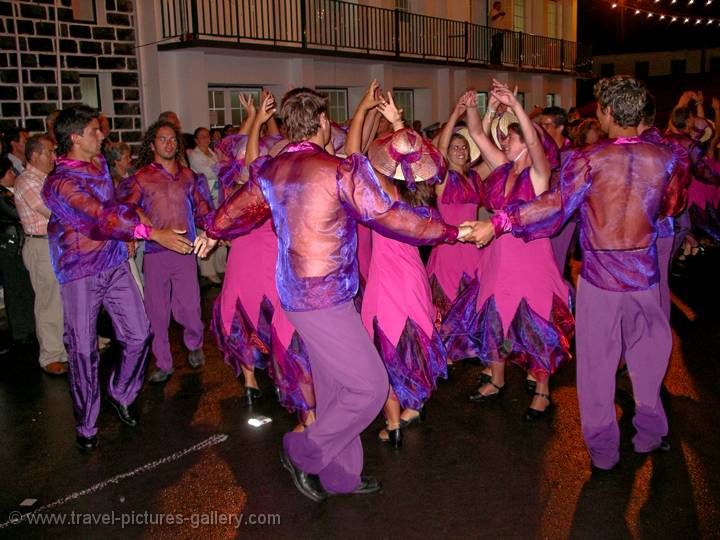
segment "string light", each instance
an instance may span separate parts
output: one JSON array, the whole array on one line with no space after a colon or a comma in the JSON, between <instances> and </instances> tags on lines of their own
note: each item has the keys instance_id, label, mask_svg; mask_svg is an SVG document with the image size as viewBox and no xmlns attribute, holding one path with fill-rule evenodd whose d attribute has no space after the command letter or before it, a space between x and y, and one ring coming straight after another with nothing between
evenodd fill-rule
<instances>
[{"instance_id":1,"label":"string light","mask_svg":"<svg viewBox=\"0 0 720 540\"><path fill-rule=\"evenodd\" d=\"M676 0L672 0L671 3L672 4L674 4L678 1Z\"/></svg>"},{"instance_id":2,"label":"string light","mask_svg":"<svg viewBox=\"0 0 720 540\"><path fill-rule=\"evenodd\" d=\"M669 23L674 23L681 19L683 24L694 23L693 26L697 26L704 23L709 26L717 22L720 28L720 20L718 19L692 17L679 14L675 16L671 14L665 14L640 8L632 5L622 5L616 0L609 0L612 9L616 9L632 11L635 16L644 14L646 19L651 19L656 18L660 21L668 20ZM711 4L713 0L706 0L706 6ZM693 4L695 0L689 0L688 5ZM675 4L678 0L671 0L671 4ZM655 0L656 5L661 0ZM636 0L637 4L643 0Z\"/></svg>"},{"instance_id":3,"label":"string light","mask_svg":"<svg viewBox=\"0 0 720 540\"><path fill-rule=\"evenodd\" d=\"M613 9L617 7L617 4L615 3L613 3L611 7L613 8Z\"/></svg>"},{"instance_id":4,"label":"string light","mask_svg":"<svg viewBox=\"0 0 720 540\"><path fill-rule=\"evenodd\" d=\"M690 5L694 4L694 0L689 0L688 5Z\"/></svg>"},{"instance_id":5,"label":"string light","mask_svg":"<svg viewBox=\"0 0 720 540\"><path fill-rule=\"evenodd\" d=\"M652 13L648 13L647 16L647 18L652 18L653 14Z\"/></svg>"},{"instance_id":6,"label":"string light","mask_svg":"<svg viewBox=\"0 0 720 540\"><path fill-rule=\"evenodd\" d=\"M665 19L665 15L661 15L659 19L659 20L663 20Z\"/></svg>"},{"instance_id":7,"label":"string light","mask_svg":"<svg viewBox=\"0 0 720 540\"><path fill-rule=\"evenodd\" d=\"M641 10L637 9L636 8L635 15L637 15L641 12L639 11Z\"/></svg>"},{"instance_id":8,"label":"string light","mask_svg":"<svg viewBox=\"0 0 720 540\"><path fill-rule=\"evenodd\" d=\"M685 18L683 22L686 23L688 23L689 22L689 18Z\"/></svg>"},{"instance_id":9,"label":"string light","mask_svg":"<svg viewBox=\"0 0 720 540\"><path fill-rule=\"evenodd\" d=\"M677 21L677 17L673 17L671 21L671 22L675 22Z\"/></svg>"}]
</instances>

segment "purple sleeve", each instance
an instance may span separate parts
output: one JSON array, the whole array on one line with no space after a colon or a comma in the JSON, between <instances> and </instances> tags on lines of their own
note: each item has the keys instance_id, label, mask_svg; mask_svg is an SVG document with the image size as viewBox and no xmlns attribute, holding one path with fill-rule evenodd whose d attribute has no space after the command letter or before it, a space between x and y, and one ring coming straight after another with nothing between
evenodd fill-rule
<instances>
[{"instance_id":1,"label":"purple sleeve","mask_svg":"<svg viewBox=\"0 0 720 540\"><path fill-rule=\"evenodd\" d=\"M524 203L516 202L508 205L506 212L512 225L512 232L514 236L522 238L526 241L551 236L560 230L562 226L578 208L582 202L591 184L590 166L588 160L581 152L571 152L564 156L559 176L559 183L554 189L545 192L531 201Z\"/></svg>"},{"instance_id":2,"label":"purple sleeve","mask_svg":"<svg viewBox=\"0 0 720 540\"><path fill-rule=\"evenodd\" d=\"M270 208L263 194L257 179L259 169L270 157L262 157L254 161L251 167L251 179L222 203L218 209L208 215L206 219L205 228L207 236L211 238L229 240L248 233L266 221L271 215Z\"/></svg>"},{"instance_id":3,"label":"purple sleeve","mask_svg":"<svg viewBox=\"0 0 720 540\"><path fill-rule=\"evenodd\" d=\"M691 172L695 179L702 183L716 186L720 185L720 173L711 165L713 160L705 155L704 151L698 143L693 142L687 150L690 162Z\"/></svg>"},{"instance_id":4,"label":"purple sleeve","mask_svg":"<svg viewBox=\"0 0 720 540\"><path fill-rule=\"evenodd\" d=\"M195 174L195 181L191 189L191 194L193 202L193 207L195 224L199 229L204 229L206 225L205 220L214 209L212 198L206 177L202 174Z\"/></svg>"},{"instance_id":5,"label":"purple sleeve","mask_svg":"<svg viewBox=\"0 0 720 540\"><path fill-rule=\"evenodd\" d=\"M424 245L456 241L459 229L443 222L436 210L425 207L414 208L403 202L393 200L383 191L375 174L367 158L359 154L353 154L339 165L337 175L338 196L343 205L354 218L385 236L415 245Z\"/></svg>"},{"instance_id":6,"label":"purple sleeve","mask_svg":"<svg viewBox=\"0 0 720 540\"><path fill-rule=\"evenodd\" d=\"M64 222L77 231L91 239L99 241L111 239L126 241L133 241L135 228L140 222L135 204L112 201L102 202L90 191L86 187L82 181L70 176L59 178L53 182L47 182L43 190L43 197L49 210Z\"/></svg>"},{"instance_id":7,"label":"purple sleeve","mask_svg":"<svg viewBox=\"0 0 720 540\"><path fill-rule=\"evenodd\" d=\"M115 188L116 199L120 202L126 204L134 204L138 206L142 206L143 191L134 174L128 177L121 180Z\"/></svg>"}]
</instances>

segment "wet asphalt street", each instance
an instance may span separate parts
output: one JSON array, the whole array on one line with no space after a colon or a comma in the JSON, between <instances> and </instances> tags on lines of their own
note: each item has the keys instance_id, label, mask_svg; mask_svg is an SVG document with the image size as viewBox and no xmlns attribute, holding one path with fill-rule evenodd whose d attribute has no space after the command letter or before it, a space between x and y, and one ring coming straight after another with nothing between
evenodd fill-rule
<instances>
[{"instance_id":1,"label":"wet asphalt street","mask_svg":"<svg viewBox=\"0 0 720 540\"><path fill-rule=\"evenodd\" d=\"M382 423L380 417L363 433L367 472L381 476L385 489L376 495L335 497L319 505L299 495L278 459L281 435L295 425L295 418L279 408L266 375L259 376L267 395L253 410L242 405L241 386L221 358L208 331L205 346L207 366L193 371L186 362L177 326L172 330L176 372L166 386L145 385L136 404L142 423L135 429L122 425L106 403L99 417L99 448L90 455L82 455L75 449L71 403L66 379L43 375L27 352L13 351L0 358L0 538L173 538L334 538L348 535L381 538L593 538L681 539L720 538L720 366L720 288L717 283L720 252L711 252L690 264L686 275L671 282L676 299L672 314L674 347L663 395L670 422L670 453L646 456L634 455L631 444L633 403L629 378L618 378L616 402L622 434L621 463L615 471L602 475L592 474L580 431L573 364L563 367L551 385L555 407L550 417L530 426L520 420L529 400L523 389L523 374L516 368L509 369L509 389L500 400L482 406L467 402L480 368L466 363L456 368L429 402L427 421L406 430L405 445L399 452L380 445L375 436ZM254 429L246 421L258 413L273 418L269 424ZM207 321L217 288L204 291L204 312ZM103 355L104 379L118 352L112 349Z\"/></svg>"}]
</instances>

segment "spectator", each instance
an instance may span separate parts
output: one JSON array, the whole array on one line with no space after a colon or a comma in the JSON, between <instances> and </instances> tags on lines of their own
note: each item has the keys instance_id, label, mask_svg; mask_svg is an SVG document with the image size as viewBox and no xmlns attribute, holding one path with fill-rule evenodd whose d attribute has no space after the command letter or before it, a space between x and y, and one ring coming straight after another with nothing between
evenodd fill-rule
<instances>
[{"instance_id":1,"label":"spectator","mask_svg":"<svg viewBox=\"0 0 720 540\"><path fill-rule=\"evenodd\" d=\"M16 177L23 171L25 164L25 143L29 135L27 130L23 128L12 128L5 133L5 147L7 152L7 156L11 163Z\"/></svg>"}]
</instances>

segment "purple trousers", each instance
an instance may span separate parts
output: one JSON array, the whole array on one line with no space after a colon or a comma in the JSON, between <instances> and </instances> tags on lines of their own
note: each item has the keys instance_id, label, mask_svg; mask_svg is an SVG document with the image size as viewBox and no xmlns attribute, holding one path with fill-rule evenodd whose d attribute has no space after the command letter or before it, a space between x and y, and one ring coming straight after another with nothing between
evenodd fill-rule
<instances>
[{"instance_id":1,"label":"purple trousers","mask_svg":"<svg viewBox=\"0 0 720 540\"><path fill-rule=\"evenodd\" d=\"M188 350L202 349L204 328L201 318L200 290L197 272L197 263L194 255L184 255L167 250L154 253L146 253L144 257L144 301L153 334L152 352L156 360L156 366L163 371L171 371L173 362L168 333L171 315L183 328L183 341Z\"/></svg>"},{"instance_id":2,"label":"purple trousers","mask_svg":"<svg viewBox=\"0 0 720 540\"><path fill-rule=\"evenodd\" d=\"M577 226L577 223L574 217L567 222L555 236L550 239L556 262L561 275L563 277L568 255Z\"/></svg>"},{"instance_id":3,"label":"purple trousers","mask_svg":"<svg viewBox=\"0 0 720 540\"><path fill-rule=\"evenodd\" d=\"M616 373L621 355L624 356L632 383L635 405L633 424L636 430L633 442L636 452L648 452L658 447L668 430L667 420L660 398L660 388L667 369L672 343L670 326L660 302L660 293L657 285L644 291L628 292L616 292L600 289L580 277L578 281L576 313L577 387L582 430L593 464L598 468L611 469L619 460L619 433L614 402Z\"/></svg>"},{"instance_id":4,"label":"purple trousers","mask_svg":"<svg viewBox=\"0 0 720 540\"><path fill-rule=\"evenodd\" d=\"M374 420L388 397L389 387L387 372L352 302L329 308L304 312L286 312L287 317L297 330L306 347L310 362L316 399L316 421L300 433L286 433L283 441L284 447L293 463L306 473L318 474L324 489L334 493L350 493L358 486L363 466L363 452L360 434Z\"/></svg>"},{"instance_id":5,"label":"purple trousers","mask_svg":"<svg viewBox=\"0 0 720 540\"><path fill-rule=\"evenodd\" d=\"M97 344L97 319L102 306L111 317L116 337L123 349L120 361L114 368L109 380L108 394L121 405L129 405L134 401L143 383L150 340L150 329L143 302L127 262L114 268L85 278L59 285L64 313L64 341L68 356L68 373L77 431L80 436L89 437L97 434L96 423L100 407L100 393L98 375L100 357Z\"/></svg>"},{"instance_id":6,"label":"purple trousers","mask_svg":"<svg viewBox=\"0 0 720 540\"><path fill-rule=\"evenodd\" d=\"M669 284L669 272L671 257L674 252L673 248L674 244L674 235L667 237L658 237L656 242L657 248L658 259L660 278L659 285L661 306L669 321L671 309L671 302Z\"/></svg>"}]
</instances>

